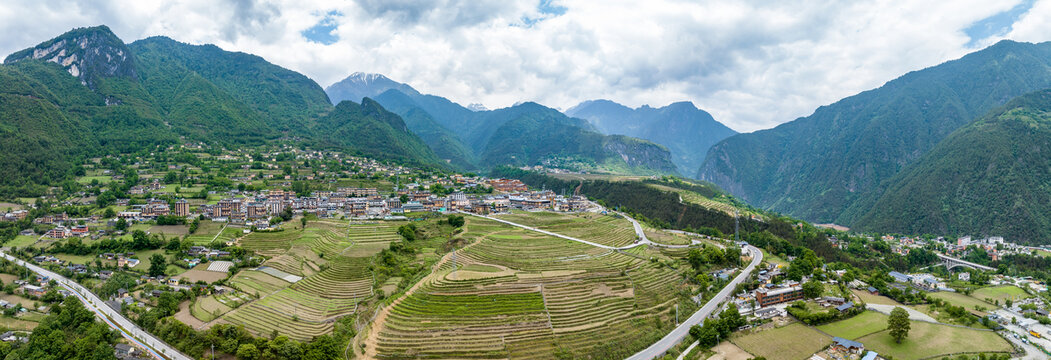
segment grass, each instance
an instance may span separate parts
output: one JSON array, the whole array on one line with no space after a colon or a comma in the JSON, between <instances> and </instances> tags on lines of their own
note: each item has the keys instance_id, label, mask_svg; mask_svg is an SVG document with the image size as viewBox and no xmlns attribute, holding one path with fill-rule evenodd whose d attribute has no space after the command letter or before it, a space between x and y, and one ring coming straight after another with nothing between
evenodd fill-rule
<instances>
[{"instance_id":1,"label":"grass","mask_svg":"<svg viewBox=\"0 0 1051 360\"><path fill-rule=\"evenodd\" d=\"M39 236L29 236L17 235L14 239L4 244L5 246L12 247L19 247L19 248L28 246L34 244L39 238Z\"/></svg>"},{"instance_id":2,"label":"grass","mask_svg":"<svg viewBox=\"0 0 1051 360\"><path fill-rule=\"evenodd\" d=\"M1013 349L1009 343L994 332L940 325L916 321L911 321L908 337L900 344L896 343L887 331L881 331L856 340L866 345L866 349L878 352L882 356L892 356L896 359L920 359L956 353L999 352L1008 352Z\"/></svg>"},{"instance_id":3,"label":"grass","mask_svg":"<svg viewBox=\"0 0 1051 360\"><path fill-rule=\"evenodd\" d=\"M1001 303L1008 299L1017 300L1033 297L1022 289L1012 285L1007 285L1005 286L987 287L974 290L971 295L973 297L977 299L989 301L999 301Z\"/></svg>"},{"instance_id":4,"label":"grass","mask_svg":"<svg viewBox=\"0 0 1051 360\"><path fill-rule=\"evenodd\" d=\"M892 299L885 296L879 295L874 295L864 290L851 290L853 294L857 296L864 302L868 304L892 305L905 306L900 303Z\"/></svg>"},{"instance_id":5,"label":"grass","mask_svg":"<svg viewBox=\"0 0 1051 360\"><path fill-rule=\"evenodd\" d=\"M851 318L819 326L817 328L826 333L852 340L870 334L887 329L886 327L888 316L874 311L865 311L858 315Z\"/></svg>"},{"instance_id":6,"label":"grass","mask_svg":"<svg viewBox=\"0 0 1051 360\"><path fill-rule=\"evenodd\" d=\"M941 299L955 306L960 306L973 313L980 316L988 314L984 311L980 310L976 310L976 306L981 307L987 310L996 308L994 305L970 296L958 293L948 292L936 292L927 294L929 296Z\"/></svg>"},{"instance_id":7,"label":"grass","mask_svg":"<svg viewBox=\"0 0 1051 360\"><path fill-rule=\"evenodd\" d=\"M760 249L764 255L762 259L768 263L780 265L784 267L790 264L786 260L782 259L776 255L770 253L764 249Z\"/></svg>"},{"instance_id":8,"label":"grass","mask_svg":"<svg viewBox=\"0 0 1051 360\"><path fill-rule=\"evenodd\" d=\"M795 360L807 358L830 344L831 338L811 328L805 326L800 323L794 323L783 327L741 336L735 336L731 338L731 342L755 356L761 356L771 360Z\"/></svg>"}]
</instances>

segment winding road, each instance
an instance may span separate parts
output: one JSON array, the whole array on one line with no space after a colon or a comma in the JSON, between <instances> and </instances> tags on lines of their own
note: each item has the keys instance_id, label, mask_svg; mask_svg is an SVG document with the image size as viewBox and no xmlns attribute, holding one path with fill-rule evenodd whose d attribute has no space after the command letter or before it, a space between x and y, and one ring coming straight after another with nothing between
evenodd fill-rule
<instances>
[{"instance_id":1,"label":"winding road","mask_svg":"<svg viewBox=\"0 0 1051 360\"><path fill-rule=\"evenodd\" d=\"M110 327L116 330L124 337L136 345L144 349L154 357L158 359L191 360L190 358L136 325L117 311L109 307L96 295L86 288L75 282L58 274L35 265L16 258L1 251L0 256L28 269L39 275L55 281L59 284L72 292L87 308L91 310Z\"/></svg>"},{"instance_id":2,"label":"winding road","mask_svg":"<svg viewBox=\"0 0 1051 360\"><path fill-rule=\"evenodd\" d=\"M703 323L704 319L716 311L724 301L728 300L732 295L738 284L746 280L762 260L763 254L759 249L749 245L744 249L752 254L752 259L748 266L718 293L701 308L663 338L649 347L628 358L628 360L649 360L661 356L684 339L688 335L690 327Z\"/></svg>"},{"instance_id":3,"label":"winding road","mask_svg":"<svg viewBox=\"0 0 1051 360\"><path fill-rule=\"evenodd\" d=\"M748 266L700 309L656 343L628 358L628 360L649 360L661 356L684 339L688 335L690 327L703 323L703 320L713 313L732 295L738 284L746 280L763 259L762 251L749 245L743 249L752 255L752 259ZM634 244L624 247L613 247L567 236L493 217L460 211L463 214L487 219L528 230L537 232L610 250L621 250L633 248L642 245L684 247L688 245L667 245L654 243L646 238L639 223L635 220L623 214L633 225L640 241Z\"/></svg>"}]
</instances>

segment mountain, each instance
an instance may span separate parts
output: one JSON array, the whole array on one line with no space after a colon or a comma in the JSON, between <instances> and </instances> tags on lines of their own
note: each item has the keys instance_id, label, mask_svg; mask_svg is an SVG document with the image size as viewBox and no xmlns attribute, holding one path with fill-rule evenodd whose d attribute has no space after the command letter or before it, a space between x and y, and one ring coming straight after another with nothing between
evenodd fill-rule
<instances>
[{"instance_id":1,"label":"mountain","mask_svg":"<svg viewBox=\"0 0 1051 360\"><path fill-rule=\"evenodd\" d=\"M486 169L499 165L547 165L581 170L654 174L669 174L677 172L665 147L646 141L624 137L607 136L597 132L596 128L585 120L569 117L559 111L531 102L524 102L511 107L494 110L485 110L479 107L467 108L440 96L422 94L406 84L395 82L381 75L356 73L326 89L332 101L351 100L360 95L371 97L388 109L402 116L410 129L428 144L440 158L461 169Z\"/></svg>"},{"instance_id":2,"label":"mountain","mask_svg":"<svg viewBox=\"0 0 1051 360\"><path fill-rule=\"evenodd\" d=\"M367 156L372 158L390 160L424 166L438 166L441 162L425 143L410 131L401 117L384 109L380 104L365 97L360 105L351 101L342 101L327 115L318 120L313 142L323 148L335 148L349 153Z\"/></svg>"},{"instance_id":3,"label":"mountain","mask_svg":"<svg viewBox=\"0 0 1051 360\"><path fill-rule=\"evenodd\" d=\"M705 155L710 147L719 141L738 133L716 121L710 114L697 108L690 102L678 102L659 108L644 106L633 109L609 100L588 100L565 111L568 116L586 119L603 133L625 135L652 141L668 148L671 153L673 161L682 174L693 173L702 163Z\"/></svg>"},{"instance_id":4,"label":"mountain","mask_svg":"<svg viewBox=\"0 0 1051 360\"><path fill-rule=\"evenodd\" d=\"M854 223L855 227L867 230L916 234L927 233L984 236L1003 236L1014 241L1046 244L1051 242L1051 132L1051 90L1044 90L1019 97L977 121L954 132L919 160L888 181L887 190L876 198L872 207Z\"/></svg>"},{"instance_id":5,"label":"mountain","mask_svg":"<svg viewBox=\"0 0 1051 360\"><path fill-rule=\"evenodd\" d=\"M29 59L42 60L62 65L72 75L80 79L81 83L92 89L97 89L102 78L118 77L137 78L137 71L134 58L126 45L105 26L92 27L75 29L38 45L10 54L3 62L9 64Z\"/></svg>"},{"instance_id":6,"label":"mountain","mask_svg":"<svg viewBox=\"0 0 1051 360\"><path fill-rule=\"evenodd\" d=\"M190 45L160 36L136 41L129 46L134 51L143 67L160 68L166 70L178 69L176 73L152 73L151 77L162 77L161 81L168 86L177 86L180 78L169 79L165 77L185 75L191 73L207 81L240 103L257 112L265 125L279 132L292 133L307 126L332 108L327 95L317 83L303 75L268 62L259 56L238 52L228 52L214 45Z\"/></svg>"},{"instance_id":7,"label":"mountain","mask_svg":"<svg viewBox=\"0 0 1051 360\"><path fill-rule=\"evenodd\" d=\"M394 89L406 94L410 94L417 93L415 89L406 84L396 82L383 75L371 73L355 72L346 78L327 87L325 90L332 102L336 103L345 100L361 103L364 97L374 98L390 89Z\"/></svg>"},{"instance_id":8,"label":"mountain","mask_svg":"<svg viewBox=\"0 0 1051 360\"><path fill-rule=\"evenodd\" d=\"M406 94L396 89L389 89L376 97L377 101L383 104L385 108L402 116L409 130L421 138L434 152L439 158L447 160L449 164L460 169L473 169L477 167L477 160L471 150L466 147L458 135L436 122L430 114L416 105L414 101Z\"/></svg>"},{"instance_id":9,"label":"mountain","mask_svg":"<svg viewBox=\"0 0 1051 360\"><path fill-rule=\"evenodd\" d=\"M987 112L1024 93L1051 87L1051 43L1032 44L1003 41L985 49L933 67L909 73L883 85L817 109L813 114L770 129L732 136L712 146L699 170L697 178L712 182L755 205L817 222L832 222L849 225L872 204L860 202L871 192L878 191L880 184L920 158L949 134Z\"/></svg>"},{"instance_id":10,"label":"mountain","mask_svg":"<svg viewBox=\"0 0 1051 360\"><path fill-rule=\"evenodd\" d=\"M188 141L199 141L211 144L262 144L272 140L293 138L304 142L369 155L377 159L441 167L446 167L407 127L400 117L384 110L378 103L333 107L323 89L307 77L249 54L225 51L212 45L189 45L164 37L150 37L127 46L105 26L75 29L33 47L13 53L0 66L0 150L6 155L0 158L0 194L41 194L48 184L54 185L73 176L73 167L88 157L136 151Z\"/></svg>"}]
</instances>

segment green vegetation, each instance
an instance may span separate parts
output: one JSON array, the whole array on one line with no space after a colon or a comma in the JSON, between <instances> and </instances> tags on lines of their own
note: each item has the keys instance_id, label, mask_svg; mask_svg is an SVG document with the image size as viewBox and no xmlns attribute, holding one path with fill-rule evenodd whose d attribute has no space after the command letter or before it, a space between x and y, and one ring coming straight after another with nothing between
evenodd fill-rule
<instances>
[{"instance_id":1,"label":"green vegetation","mask_svg":"<svg viewBox=\"0 0 1051 360\"><path fill-rule=\"evenodd\" d=\"M1051 157L1043 140L1051 135L1051 91L1040 91L1019 97L979 120L954 132L922 158L889 181L886 192L874 200L871 209L857 218L856 225L866 230L917 233L1000 235L1019 242L1044 243L1051 238L1051 219L1044 215L1051 212L1051 198L1044 192L1032 190L1046 187L1051 176ZM929 181L935 178L945 181Z\"/></svg>"},{"instance_id":2,"label":"green vegetation","mask_svg":"<svg viewBox=\"0 0 1051 360\"><path fill-rule=\"evenodd\" d=\"M887 320L887 326L888 334L894 339L897 344L901 344L902 340L907 337L910 329L910 323L907 311L899 307L895 307L891 312L891 313Z\"/></svg>"},{"instance_id":3,"label":"green vegetation","mask_svg":"<svg viewBox=\"0 0 1051 360\"><path fill-rule=\"evenodd\" d=\"M870 194L879 195L889 180L957 129L1001 105L1004 100L1029 92L1051 87L1051 73L1046 70L1051 63L1051 44L1033 44L1003 41L985 49L936 66L906 74L876 89L863 92L817 109L812 115L798 119L769 130L732 136L713 146L697 174L699 179L711 181L734 193L755 206L822 223L832 222L849 226L867 224L866 229L893 225L890 221L878 223L860 219L871 209L907 222L894 232L911 232L923 223L933 229L945 219L940 214L953 214L959 207L947 205L926 194L954 194L950 192L893 191L897 204L917 209L908 212L875 205L874 201L862 201ZM1015 224L1030 231L1051 229L1046 222L1037 227L1011 217L1048 212L1039 210L1014 212L1012 206L996 206L997 211L981 211L981 206L967 206L959 209L961 214L983 219L999 216L1012 220L1000 223L984 220L970 224L950 222L950 230L967 228L1007 236L1006 228ZM984 176L987 168L967 156L955 155L955 159L981 168L976 171L944 176L922 172L911 178L935 188L943 185L950 190L957 184L970 188L974 184L972 176ZM963 203L975 202L1013 204L1016 200L1038 202L1045 196L1027 192L1002 192L998 190L970 192L957 197ZM977 144L996 142L1032 145L1038 143L985 132ZM1021 159L1000 163L1006 170L1027 162ZM972 146L967 152L981 152L983 146ZM989 179L1003 171L990 169ZM1020 184L1006 179L1000 184Z\"/></svg>"},{"instance_id":4,"label":"green vegetation","mask_svg":"<svg viewBox=\"0 0 1051 360\"><path fill-rule=\"evenodd\" d=\"M853 340L869 334L887 329L887 316L881 313L874 311L864 311L856 316L846 319L818 326L818 329L831 335Z\"/></svg>"},{"instance_id":5,"label":"green vegetation","mask_svg":"<svg viewBox=\"0 0 1051 360\"><path fill-rule=\"evenodd\" d=\"M881 331L855 340L864 343L866 348L877 352L884 356L891 356L895 359L924 359L944 355L960 353L978 353L1009 352L1013 350L1012 346L995 332L933 324L919 321L911 321L909 335L900 344L895 341L889 330Z\"/></svg>"},{"instance_id":6,"label":"green vegetation","mask_svg":"<svg viewBox=\"0 0 1051 360\"><path fill-rule=\"evenodd\" d=\"M800 323L793 323L783 327L760 331L745 335L735 335L729 339L735 345L755 356L760 356L772 360L793 360L804 359L826 347L830 343L831 338L819 332Z\"/></svg>"}]
</instances>

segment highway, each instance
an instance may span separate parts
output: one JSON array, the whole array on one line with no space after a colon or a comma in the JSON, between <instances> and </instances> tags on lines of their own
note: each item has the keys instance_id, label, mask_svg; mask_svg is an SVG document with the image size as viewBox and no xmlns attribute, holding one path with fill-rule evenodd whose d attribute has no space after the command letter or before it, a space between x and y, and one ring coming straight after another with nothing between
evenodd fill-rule
<instances>
[{"instance_id":1,"label":"highway","mask_svg":"<svg viewBox=\"0 0 1051 360\"><path fill-rule=\"evenodd\" d=\"M1 251L0 256L28 269L39 275L52 279L75 294L81 301L109 326L118 331L121 335L140 347L145 349L154 357L158 359L191 360L192 359L137 326L117 311L104 304L103 300L86 288L75 282L58 274L42 268L33 264L25 262Z\"/></svg>"},{"instance_id":2,"label":"highway","mask_svg":"<svg viewBox=\"0 0 1051 360\"><path fill-rule=\"evenodd\" d=\"M664 354L673 347L680 342L688 335L691 326L703 323L703 320L709 316L719 308L722 303L732 295L738 284L742 283L753 272L755 268L762 260L763 254L759 249L749 245L745 249L753 255L752 260L749 265L714 297L699 310L660 340L649 347L628 358L630 360L648 360L656 358Z\"/></svg>"}]
</instances>

